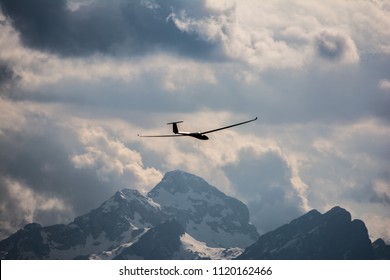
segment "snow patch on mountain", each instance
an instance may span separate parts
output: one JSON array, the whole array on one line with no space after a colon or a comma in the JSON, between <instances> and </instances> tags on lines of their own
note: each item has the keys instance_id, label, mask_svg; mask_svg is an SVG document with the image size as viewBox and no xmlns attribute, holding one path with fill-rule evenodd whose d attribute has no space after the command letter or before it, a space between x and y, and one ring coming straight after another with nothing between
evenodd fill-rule
<instances>
[{"instance_id":1,"label":"snow patch on mountain","mask_svg":"<svg viewBox=\"0 0 390 280\"><path fill-rule=\"evenodd\" d=\"M128 241L125 241L117 246L110 246L115 248L109 248L109 250L103 250L98 253L94 254L91 254L86 257L89 259L102 260L106 260L113 259L122 253L122 251L136 243L139 239L144 234L150 230L150 228L144 228L141 233L136 236L136 238L132 238L130 235L129 238L124 239Z\"/></svg>"},{"instance_id":2,"label":"snow patch on mountain","mask_svg":"<svg viewBox=\"0 0 390 280\"><path fill-rule=\"evenodd\" d=\"M179 251L174 255L174 259L213 259L217 260L230 259L236 258L245 250L241 248L221 248L209 247L203 242L197 240L187 233L185 233L180 239L182 244Z\"/></svg>"}]
</instances>

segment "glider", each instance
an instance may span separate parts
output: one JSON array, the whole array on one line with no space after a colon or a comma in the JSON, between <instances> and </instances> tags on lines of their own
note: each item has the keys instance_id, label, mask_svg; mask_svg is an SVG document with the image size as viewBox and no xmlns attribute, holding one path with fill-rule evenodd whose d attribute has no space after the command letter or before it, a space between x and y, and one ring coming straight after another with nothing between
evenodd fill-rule
<instances>
[{"instance_id":1,"label":"glider","mask_svg":"<svg viewBox=\"0 0 390 280\"><path fill-rule=\"evenodd\" d=\"M201 132L187 132L179 131L178 127L178 123L182 123L184 121L179 121L167 123L167 125L172 125L173 131L174 134L162 135L142 135L138 134L139 137L179 137L184 136L193 137L197 139L204 140L208 140L209 138L206 134L222 130L241 125L257 120L257 116L256 118L242 122L215 129Z\"/></svg>"}]
</instances>

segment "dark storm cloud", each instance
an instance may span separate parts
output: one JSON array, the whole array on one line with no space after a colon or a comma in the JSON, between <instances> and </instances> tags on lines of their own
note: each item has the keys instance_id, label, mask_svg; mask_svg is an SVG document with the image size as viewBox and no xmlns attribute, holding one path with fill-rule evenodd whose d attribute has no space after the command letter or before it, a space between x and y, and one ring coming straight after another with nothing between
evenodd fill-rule
<instances>
[{"instance_id":1,"label":"dark storm cloud","mask_svg":"<svg viewBox=\"0 0 390 280\"><path fill-rule=\"evenodd\" d=\"M210 58L215 55L218 48L217 44L205 41L194 33L181 32L169 17L175 9L181 10L186 8L182 2L176 1L161 1L156 4L152 1L97 1L87 5L83 5L73 11L68 8L66 0L1 0L1 7L4 14L11 19L12 24L20 34L23 43L29 47L66 56L74 56L87 55L95 53L107 53L135 55L158 49L162 49L201 58ZM188 3L185 4L196 14L201 15L206 11L202 8L202 2L197 1Z\"/></svg>"},{"instance_id":2,"label":"dark storm cloud","mask_svg":"<svg viewBox=\"0 0 390 280\"><path fill-rule=\"evenodd\" d=\"M273 152L269 152L259 156L254 155L251 150L241 152L240 156L241 160L239 166L233 165L229 165L224 168L225 172L229 179L234 185L237 192L247 204L251 214L251 220L256 226L260 232L266 232L279 226L302 214L302 211L299 204L300 200L290 181L291 172L286 164L280 156Z\"/></svg>"}]
</instances>

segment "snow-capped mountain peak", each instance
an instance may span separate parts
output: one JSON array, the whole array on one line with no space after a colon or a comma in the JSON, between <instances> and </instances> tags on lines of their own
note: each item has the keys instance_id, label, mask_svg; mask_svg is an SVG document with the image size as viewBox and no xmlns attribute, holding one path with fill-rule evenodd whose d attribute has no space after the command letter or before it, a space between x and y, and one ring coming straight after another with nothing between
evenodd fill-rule
<instances>
[{"instance_id":1,"label":"snow-capped mountain peak","mask_svg":"<svg viewBox=\"0 0 390 280\"><path fill-rule=\"evenodd\" d=\"M148 197L160 205L164 211L176 218L191 236L211 247L239 247L244 248L256 241L258 235L254 226L249 224L249 212L247 207L243 203L236 199L226 195L200 177L181 171L178 170L167 173L159 184L149 192Z\"/></svg>"}]
</instances>

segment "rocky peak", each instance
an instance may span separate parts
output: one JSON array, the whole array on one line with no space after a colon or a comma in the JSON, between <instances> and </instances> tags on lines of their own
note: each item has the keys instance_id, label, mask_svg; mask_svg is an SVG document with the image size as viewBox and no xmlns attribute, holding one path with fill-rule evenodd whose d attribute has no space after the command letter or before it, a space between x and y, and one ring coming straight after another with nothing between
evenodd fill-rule
<instances>
[{"instance_id":1,"label":"rocky peak","mask_svg":"<svg viewBox=\"0 0 390 280\"><path fill-rule=\"evenodd\" d=\"M390 245L387 245L383 239L380 238L376 240L372 243L375 255L375 259L379 259L388 260L390 259Z\"/></svg>"},{"instance_id":2,"label":"rocky peak","mask_svg":"<svg viewBox=\"0 0 390 280\"><path fill-rule=\"evenodd\" d=\"M216 188L210 185L202 178L192 174L180 170L177 170L166 173L160 183L156 185L156 186L150 193L149 191L149 196L153 197L153 196L158 194L159 191L166 191L173 195L177 193L182 193L182 194L190 192L194 192L199 194L202 193L207 193L220 192Z\"/></svg>"},{"instance_id":3,"label":"rocky peak","mask_svg":"<svg viewBox=\"0 0 390 280\"><path fill-rule=\"evenodd\" d=\"M374 259L374 254L365 224L359 220L355 220L351 221L351 216L349 212L340 207L335 207L324 214L320 214L317 210L313 210L293 221L261 236L257 242L246 249L245 252L238 258L245 259Z\"/></svg>"},{"instance_id":4,"label":"rocky peak","mask_svg":"<svg viewBox=\"0 0 390 280\"><path fill-rule=\"evenodd\" d=\"M348 211L338 206L335 206L327 212L322 215L324 220L332 223L336 226L337 225L342 225L349 224L351 221L352 220L351 215Z\"/></svg>"},{"instance_id":5,"label":"rocky peak","mask_svg":"<svg viewBox=\"0 0 390 280\"><path fill-rule=\"evenodd\" d=\"M85 231L83 232L91 233L94 238L97 238L103 231L110 240L114 240L124 232L131 230L136 230L145 227L151 227L160 223L168 217L160 210L160 206L151 200L151 199L144 196L136 190L128 189L124 189L117 192L99 207L91 211L87 214L76 218L73 223L77 225Z\"/></svg>"},{"instance_id":6,"label":"rocky peak","mask_svg":"<svg viewBox=\"0 0 390 280\"><path fill-rule=\"evenodd\" d=\"M204 242L211 247L245 247L256 241L258 234L254 226L249 224L249 212L247 207L243 203L236 199L228 196L209 184L203 179L199 177L182 171L177 170L172 172L167 173L159 184L149 192L148 197L160 205L164 211L177 219L190 235L200 241Z\"/></svg>"}]
</instances>

